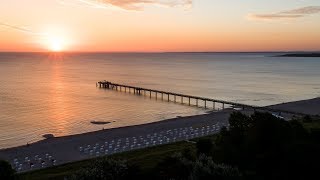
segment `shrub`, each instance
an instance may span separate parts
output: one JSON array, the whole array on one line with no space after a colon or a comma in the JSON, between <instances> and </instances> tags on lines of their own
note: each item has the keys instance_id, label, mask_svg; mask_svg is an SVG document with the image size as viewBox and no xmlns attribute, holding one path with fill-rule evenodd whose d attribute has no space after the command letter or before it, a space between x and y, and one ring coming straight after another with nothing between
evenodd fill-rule
<instances>
[{"instance_id":1,"label":"shrub","mask_svg":"<svg viewBox=\"0 0 320 180\"><path fill-rule=\"evenodd\" d=\"M193 180L212 179L226 179L224 180L231 179L239 179L241 178L241 174L237 168L233 168L233 167L221 164L216 164L212 159L212 158L205 155L200 155L199 159L194 163L193 172L192 170L191 178L189 178Z\"/></svg>"},{"instance_id":2,"label":"shrub","mask_svg":"<svg viewBox=\"0 0 320 180\"><path fill-rule=\"evenodd\" d=\"M106 180L104 179L113 180L121 180L130 179L131 174L132 175L133 171L131 171L131 166L128 165L127 161L104 158L101 158L96 160L96 162L91 165L90 166L80 170L68 178L71 180Z\"/></svg>"},{"instance_id":3,"label":"shrub","mask_svg":"<svg viewBox=\"0 0 320 180\"><path fill-rule=\"evenodd\" d=\"M6 161L0 160L0 179L3 180L9 180L14 179L15 173L15 172L12 168L10 164Z\"/></svg>"},{"instance_id":4,"label":"shrub","mask_svg":"<svg viewBox=\"0 0 320 180\"><path fill-rule=\"evenodd\" d=\"M305 115L307 116L304 116L302 120L303 120L304 123L311 123L312 121L312 117L311 119L310 115Z\"/></svg>"},{"instance_id":5,"label":"shrub","mask_svg":"<svg viewBox=\"0 0 320 180\"><path fill-rule=\"evenodd\" d=\"M167 158L166 159L159 163L155 169L155 171L158 175L158 178L161 179L168 179L183 180L188 179L189 176L193 166L192 161L184 157L183 156L181 153L177 153Z\"/></svg>"},{"instance_id":6,"label":"shrub","mask_svg":"<svg viewBox=\"0 0 320 180\"><path fill-rule=\"evenodd\" d=\"M197 141L196 145L198 154L203 154L210 155L212 152L214 145L212 140L208 138L202 138L198 141Z\"/></svg>"}]
</instances>

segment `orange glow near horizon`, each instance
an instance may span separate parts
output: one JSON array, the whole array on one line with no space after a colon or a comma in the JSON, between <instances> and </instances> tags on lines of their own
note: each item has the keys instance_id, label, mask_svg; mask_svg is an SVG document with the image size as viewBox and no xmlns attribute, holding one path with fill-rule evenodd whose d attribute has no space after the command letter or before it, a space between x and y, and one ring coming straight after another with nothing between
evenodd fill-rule
<instances>
[{"instance_id":1,"label":"orange glow near horizon","mask_svg":"<svg viewBox=\"0 0 320 180\"><path fill-rule=\"evenodd\" d=\"M140 0L115 3L118 7L113 8L109 3L105 8L104 3L92 7L93 0L67 0L62 3L55 1L43 1L31 2L16 0L4 0L0 8L5 22L0 22L0 51L38 51L65 52L69 51L78 52L84 51L89 52L101 51L108 52L137 52L192 51L313 51L320 51L320 33L319 13L309 14L318 11L306 12L294 18L277 19L276 13L291 10L298 13L299 8L310 6L316 9L320 7L320 1L311 0L307 3L303 1L293 3L289 0L273 3L268 1L250 2L243 2L233 1L234 7L225 2L211 0L193 1L193 8L185 9L181 7L161 6L150 3L145 4L142 8L135 8L134 3ZM258 14L269 13L270 19L266 20L264 16ZM254 13L258 12L248 18L248 14Z\"/></svg>"}]
</instances>

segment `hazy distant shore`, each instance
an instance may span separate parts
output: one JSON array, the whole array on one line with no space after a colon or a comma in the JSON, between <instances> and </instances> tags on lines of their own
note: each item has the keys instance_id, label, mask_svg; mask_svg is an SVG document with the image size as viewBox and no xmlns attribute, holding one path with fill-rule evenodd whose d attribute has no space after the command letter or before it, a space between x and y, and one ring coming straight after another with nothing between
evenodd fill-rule
<instances>
[{"instance_id":1,"label":"hazy distant shore","mask_svg":"<svg viewBox=\"0 0 320 180\"><path fill-rule=\"evenodd\" d=\"M276 57L320 57L320 53L290 53L286 54L279 55Z\"/></svg>"},{"instance_id":2,"label":"hazy distant shore","mask_svg":"<svg viewBox=\"0 0 320 180\"><path fill-rule=\"evenodd\" d=\"M216 124L219 123L223 124L227 123L230 114L233 110L223 110L225 111L213 112L208 114L183 117L179 117L151 123L118 128L108 129L93 132L53 138L42 140L32 144L0 150L0 159L4 159L12 162L14 158L23 159L27 156L32 158L36 155L43 155L47 153L57 159L58 164L62 164L70 162L77 161L88 158L82 155L78 150L80 146L85 146L85 145L98 143L102 144L106 141L110 141L116 139L130 137L136 137L177 128L194 127L198 127ZM307 100L291 102L270 106L268 107L280 109L300 112L312 115L320 115L320 98L316 98Z\"/></svg>"}]
</instances>

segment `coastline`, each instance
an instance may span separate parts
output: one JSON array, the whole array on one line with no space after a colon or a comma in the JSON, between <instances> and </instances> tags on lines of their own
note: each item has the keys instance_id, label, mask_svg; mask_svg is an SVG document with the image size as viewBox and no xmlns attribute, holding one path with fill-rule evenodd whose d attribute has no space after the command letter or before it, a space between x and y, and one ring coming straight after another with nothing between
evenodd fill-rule
<instances>
[{"instance_id":1,"label":"coastline","mask_svg":"<svg viewBox=\"0 0 320 180\"><path fill-rule=\"evenodd\" d=\"M43 156L50 153L57 161L57 165L59 165L71 162L87 159L92 157L85 156L79 151L79 147L97 143L103 144L105 141L109 141L131 137L146 136L153 133L157 133L174 129L194 127L193 128L210 126L219 124L222 126L227 124L230 113L235 111L231 109L226 109L222 111L212 112L205 114L174 118L145 124L114 128L78 134L51 138L38 141L31 144L8 148L0 149L0 159L3 159L13 163L13 159L23 159L26 157L33 157L37 155ZM303 100L273 105L268 107L286 110L293 110L313 115L320 115L320 98L313 98L315 99ZM249 113L252 111L244 111Z\"/></svg>"},{"instance_id":2,"label":"coastline","mask_svg":"<svg viewBox=\"0 0 320 180\"><path fill-rule=\"evenodd\" d=\"M320 115L320 97L316 97L316 98L304 100L289 102L278 104L267 106L267 107L281 110L290 111L306 114L311 115Z\"/></svg>"},{"instance_id":3,"label":"coastline","mask_svg":"<svg viewBox=\"0 0 320 180\"><path fill-rule=\"evenodd\" d=\"M57 161L57 165L87 159L92 157L85 156L79 152L79 147L87 145L93 145L97 143L103 144L105 141L109 141L131 137L145 136L148 134L157 133L178 128L194 127L194 128L207 126L217 124L226 124L229 116L232 111L227 110L218 112L192 116L180 117L165 120L157 122L153 122L146 124L136 125L102 130L91 132L73 135L49 138L26 145L2 149L0 149L0 158L9 161L12 165L14 159L25 159L25 157L34 157L37 155L43 157L47 154L52 155Z\"/></svg>"},{"instance_id":4,"label":"coastline","mask_svg":"<svg viewBox=\"0 0 320 180\"><path fill-rule=\"evenodd\" d=\"M289 54L284 54L276 56L277 57L320 57L320 53L287 53Z\"/></svg>"}]
</instances>

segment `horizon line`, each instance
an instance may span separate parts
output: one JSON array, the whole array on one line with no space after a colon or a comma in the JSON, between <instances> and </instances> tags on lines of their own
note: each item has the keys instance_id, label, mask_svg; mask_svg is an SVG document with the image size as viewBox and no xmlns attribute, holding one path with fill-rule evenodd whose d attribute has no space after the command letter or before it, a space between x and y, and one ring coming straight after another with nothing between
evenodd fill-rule
<instances>
[{"instance_id":1,"label":"horizon line","mask_svg":"<svg viewBox=\"0 0 320 180\"><path fill-rule=\"evenodd\" d=\"M49 53L54 54L73 53L116 53L146 53L144 54L151 53L149 54L156 53L320 53L320 50L286 50L284 51L276 50L274 51L63 51L59 52L45 51L0 51L0 53Z\"/></svg>"}]
</instances>

